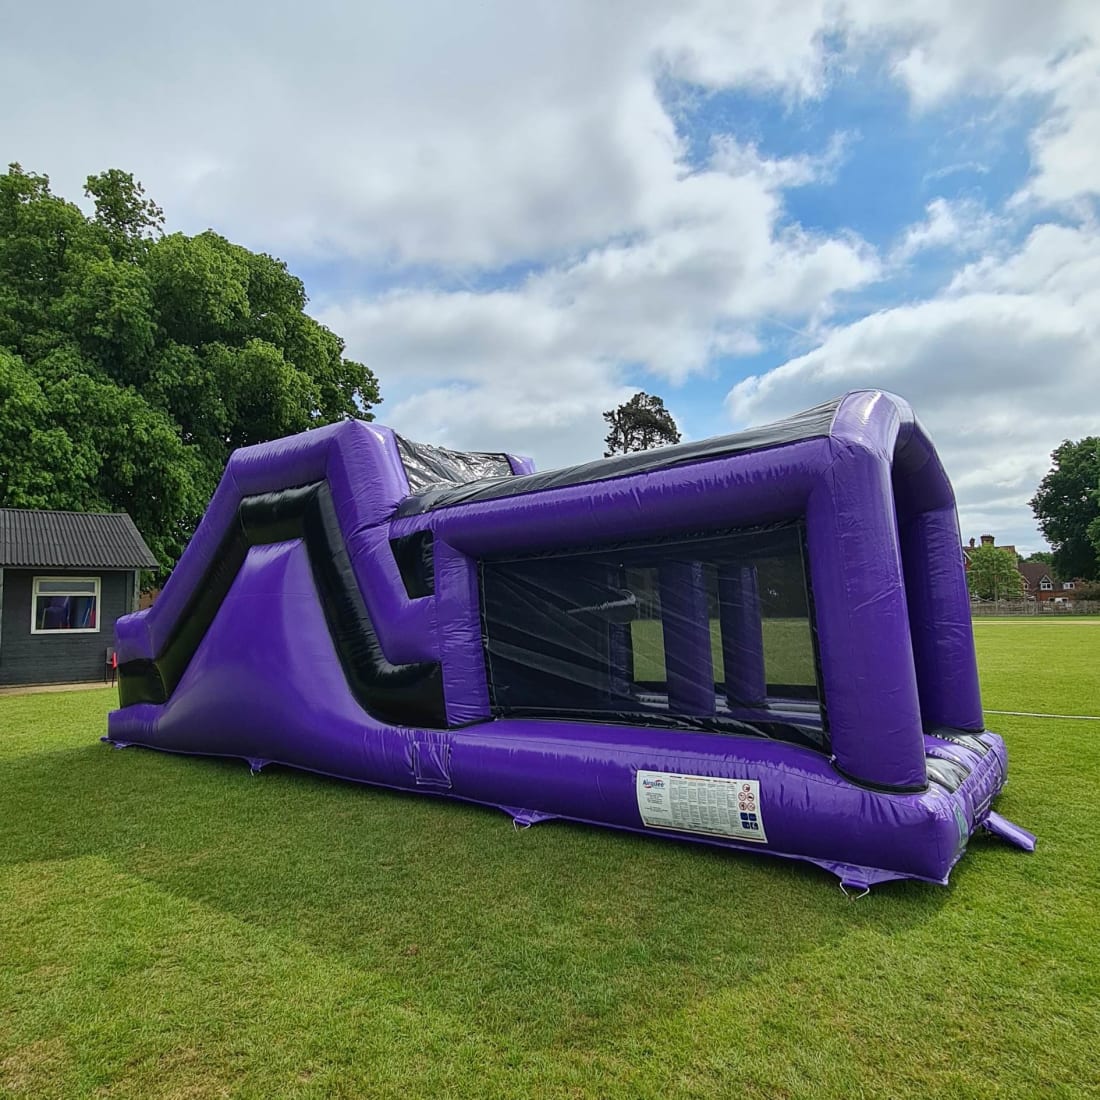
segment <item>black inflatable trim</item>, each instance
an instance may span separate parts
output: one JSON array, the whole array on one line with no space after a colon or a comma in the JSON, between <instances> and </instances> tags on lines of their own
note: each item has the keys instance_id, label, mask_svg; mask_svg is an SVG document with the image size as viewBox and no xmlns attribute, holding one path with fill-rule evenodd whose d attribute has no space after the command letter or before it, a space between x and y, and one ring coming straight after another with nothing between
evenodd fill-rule
<instances>
[{"instance_id":1,"label":"black inflatable trim","mask_svg":"<svg viewBox=\"0 0 1100 1100\"><path fill-rule=\"evenodd\" d=\"M394 666L386 658L357 584L327 483L322 482L243 498L234 522L224 536L219 549L157 658L126 662L119 666L120 706L166 702L178 684L219 609L252 546L303 538L326 621L351 692L366 712L384 722L430 728L447 727L441 668L437 661Z\"/></svg>"},{"instance_id":2,"label":"black inflatable trim","mask_svg":"<svg viewBox=\"0 0 1100 1100\"><path fill-rule=\"evenodd\" d=\"M434 562L434 538L431 530L422 530L409 535L391 539L390 546L408 596L412 599L433 595L435 591Z\"/></svg>"}]
</instances>

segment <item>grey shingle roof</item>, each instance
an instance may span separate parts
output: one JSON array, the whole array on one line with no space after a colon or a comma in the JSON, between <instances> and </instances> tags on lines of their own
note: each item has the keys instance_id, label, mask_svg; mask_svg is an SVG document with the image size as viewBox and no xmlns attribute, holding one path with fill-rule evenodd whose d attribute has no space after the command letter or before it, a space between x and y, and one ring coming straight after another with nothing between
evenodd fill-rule
<instances>
[{"instance_id":1,"label":"grey shingle roof","mask_svg":"<svg viewBox=\"0 0 1100 1100\"><path fill-rule=\"evenodd\" d=\"M122 569L157 568L158 564L129 516L125 513L103 514L21 509L0 509L0 567L36 567Z\"/></svg>"}]
</instances>

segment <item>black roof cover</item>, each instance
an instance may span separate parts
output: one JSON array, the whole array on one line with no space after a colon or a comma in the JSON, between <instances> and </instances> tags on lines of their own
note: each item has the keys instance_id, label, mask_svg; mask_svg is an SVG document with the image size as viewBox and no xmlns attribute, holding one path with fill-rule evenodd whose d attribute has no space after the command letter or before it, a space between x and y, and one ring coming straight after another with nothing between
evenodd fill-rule
<instances>
[{"instance_id":1,"label":"black roof cover","mask_svg":"<svg viewBox=\"0 0 1100 1100\"><path fill-rule=\"evenodd\" d=\"M395 434L398 449L412 493L420 493L428 489L465 484L477 480L512 475L513 471L505 453L461 452L415 442Z\"/></svg>"},{"instance_id":2,"label":"black roof cover","mask_svg":"<svg viewBox=\"0 0 1100 1100\"><path fill-rule=\"evenodd\" d=\"M143 540L130 517L126 513L103 514L21 509L0 509L0 566L102 569L156 569L159 564Z\"/></svg>"},{"instance_id":3,"label":"black roof cover","mask_svg":"<svg viewBox=\"0 0 1100 1100\"><path fill-rule=\"evenodd\" d=\"M396 517L411 516L458 504L499 499L541 491L579 485L718 458L738 453L767 449L829 434L834 415L842 400L838 398L778 422L727 435L596 460L575 466L514 477L484 477L466 484L428 488L405 499L396 510Z\"/></svg>"}]
</instances>

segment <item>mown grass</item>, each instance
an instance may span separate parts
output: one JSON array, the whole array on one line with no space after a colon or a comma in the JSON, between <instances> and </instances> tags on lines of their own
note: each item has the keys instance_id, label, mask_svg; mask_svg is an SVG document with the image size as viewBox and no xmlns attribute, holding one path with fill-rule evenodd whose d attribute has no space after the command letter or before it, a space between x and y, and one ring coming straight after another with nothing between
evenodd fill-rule
<instances>
[{"instance_id":1,"label":"mown grass","mask_svg":"<svg viewBox=\"0 0 1100 1100\"><path fill-rule=\"evenodd\" d=\"M985 705L991 709L1060 714L1100 714L1100 615L1089 618L979 619L974 620L974 631L980 658Z\"/></svg>"},{"instance_id":2,"label":"mown grass","mask_svg":"<svg viewBox=\"0 0 1100 1100\"><path fill-rule=\"evenodd\" d=\"M808 619L764 619L763 630L766 676L770 684L814 684L815 677L813 645ZM635 680L643 682L663 682L666 676L663 629L660 620L640 619L630 623ZM713 618L710 622L711 655L716 684L724 681L724 663L720 621Z\"/></svg>"},{"instance_id":3,"label":"mown grass","mask_svg":"<svg viewBox=\"0 0 1100 1100\"><path fill-rule=\"evenodd\" d=\"M1008 737L1014 777L998 808L1040 835L1031 857L980 836L946 888L892 883L853 903L814 867L557 823L519 832L493 811L270 769L254 778L243 764L110 749L96 742L113 696L105 692L0 698L0 1094L37 1097L424 1096L1079 1097L1100 1091L1100 812L1100 730L1090 723L1004 718L990 724ZM1100 695L1100 629L982 624L976 630L989 707L1096 714Z\"/></svg>"}]
</instances>

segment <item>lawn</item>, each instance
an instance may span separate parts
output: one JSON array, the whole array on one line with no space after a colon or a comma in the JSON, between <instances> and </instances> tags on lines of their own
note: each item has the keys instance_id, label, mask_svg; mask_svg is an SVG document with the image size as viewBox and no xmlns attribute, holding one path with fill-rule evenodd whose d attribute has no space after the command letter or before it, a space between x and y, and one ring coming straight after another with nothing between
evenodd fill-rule
<instances>
[{"instance_id":1,"label":"lawn","mask_svg":"<svg viewBox=\"0 0 1100 1100\"><path fill-rule=\"evenodd\" d=\"M763 634L766 678L770 684L814 684L816 676L812 638L808 618L764 619ZM646 682L664 682L666 675L662 623L655 619L634 620L631 625L634 680ZM724 681L724 665L720 621L712 618L710 625L712 663L717 684Z\"/></svg>"},{"instance_id":2,"label":"lawn","mask_svg":"<svg viewBox=\"0 0 1100 1100\"><path fill-rule=\"evenodd\" d=\"M989 723L1008 737L1014 776L998 807L1041 838L1032 856L979 836L946 889L912 883L889 884L854 902L815 867L558 823L516 832L504 815L485 809L366 788L273 768L254 778L243 763L192 759L97 744L113 695L107 691L0 699L0 1094L45 1097L536 1097L1078 1097L1100 1092L1100 723L1002 717ZM980 623L975 627L989 708L1100 714L1100 624L1086 623Z\"/></svg>"}]
</instances>

